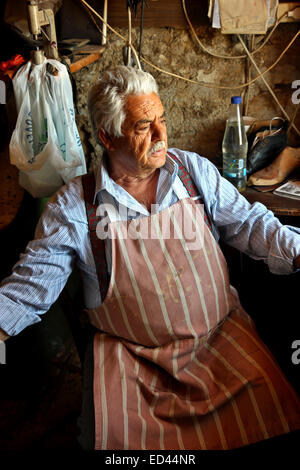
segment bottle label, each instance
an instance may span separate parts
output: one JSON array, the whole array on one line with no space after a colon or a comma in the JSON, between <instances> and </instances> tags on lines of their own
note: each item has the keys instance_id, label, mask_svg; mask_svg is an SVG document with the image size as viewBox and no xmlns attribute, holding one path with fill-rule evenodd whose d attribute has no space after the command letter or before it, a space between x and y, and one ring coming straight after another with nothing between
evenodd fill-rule
<instances>
[{"instance_id":1,"label":"bottle label","mask_svg":"<svg viewBox=\"0 0 300 470\"><path fill-rule=\"evenodd\" d=\"M244 168L242 172L240 170L239 173L230 172L226 171L224 171L224 176L227 176L233 178L246 176L246 168Z\"/></svg>"},{"instance_id":2,"label":"bottle label","mask_svg":"<svg viewBox=\"0 0 300 470\"><path fill-rule=\"evenodd\" d=\"M246 165L246 160L244 159L232 159L231 163L226 165L225 168L223 166L223 172L224 176L227 176L233 178L246 176L246 168L245 163Z\"/></svg>"},{"instance_id":3,"label":"bottle label","mask_svg":"<svg viewBox=\"0 0 300 470\"><path fill-rule=\"evenodd\" d=\"M235 167L236 165L236 169L243 169L244 165L244 160L242 159L238 159L240 160L235 160L234 165Z\"/></svg>"}]
</instances>

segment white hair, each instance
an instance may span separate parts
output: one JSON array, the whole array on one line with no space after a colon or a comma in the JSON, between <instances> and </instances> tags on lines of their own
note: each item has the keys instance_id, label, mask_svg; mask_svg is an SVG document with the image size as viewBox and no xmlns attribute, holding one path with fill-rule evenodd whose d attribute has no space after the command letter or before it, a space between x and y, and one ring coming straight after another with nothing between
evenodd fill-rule
<instances>
[{"instance_id":1,"label":"white hair","mask_svg":"<svg viewBox=\"0 0 300 470\"><path fill-rule=\"evenodd\" d=\"M141 70L128 66L121 65L112 70L104 72L100 77L97 83L93 85L88 94L88 111L92 129L97 140L99 141L98 132L100 130L111 136L118 137L122 136L121 128L125 119L124 105L126 97L130 95L150 94L154 92L158 95L158 88L154 77L150 74Z\"/></svg>"}]
</instances>

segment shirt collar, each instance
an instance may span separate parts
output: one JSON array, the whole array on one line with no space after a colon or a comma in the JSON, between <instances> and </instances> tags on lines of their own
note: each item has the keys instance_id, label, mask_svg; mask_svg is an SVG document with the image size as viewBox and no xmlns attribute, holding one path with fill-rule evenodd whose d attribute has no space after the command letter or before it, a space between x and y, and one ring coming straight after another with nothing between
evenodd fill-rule
<instances>
[{"instance_id":1,"label":"shirt collar","mask_svg":"<svg viewBox=\"0 0 300 470\"><path fill-rule=\"evenodd\" d=\"M120 187L109 175L107 170L104 164L99 164L95 171L95 190L93 202L95 205L99 192L106 190L112 195L115 196L118 191ZM178 166L176 162L167 154L166 162L162 168L161 168L169 173L171 177L171 184L173 184L178 172Z\"/></svg>"}]
</instances>

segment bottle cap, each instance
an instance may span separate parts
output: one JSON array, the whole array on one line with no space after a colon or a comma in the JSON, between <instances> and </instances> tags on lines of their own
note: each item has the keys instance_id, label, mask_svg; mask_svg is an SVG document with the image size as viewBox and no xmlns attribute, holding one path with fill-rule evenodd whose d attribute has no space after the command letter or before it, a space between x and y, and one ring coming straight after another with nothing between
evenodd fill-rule
<instances>
[{"instance_id":1,"label":"bottle cap","mask_svg":"<svg viewBox=\"0 0 300 470\"><path fill-rule=\"evenodd\" d=\"M241 102L241 96L234 96L232 97L231 98L231 103L234 104L240 104Z\"/></svg>"}]
</instances>

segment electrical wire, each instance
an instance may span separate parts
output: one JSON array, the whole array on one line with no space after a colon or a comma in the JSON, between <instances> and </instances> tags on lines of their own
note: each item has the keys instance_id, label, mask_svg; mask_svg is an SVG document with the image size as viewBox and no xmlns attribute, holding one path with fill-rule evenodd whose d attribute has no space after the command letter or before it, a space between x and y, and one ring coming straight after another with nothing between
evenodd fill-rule
<instances>
[{"instance_id":1,"label":"electrical wire","mask_svg":"<svg viewBox=\"0 0 300 470\"><path fill-rule=\"evenodd\" d=\"M246 55L234 56L223 55L214 53L213 51L209 51L200 40L191 22L188 14L186 9L185 0L182 0L182 5L185 17L190 29L194 36L197 42L204 51L210 55L211 55L218 58L227 59L243 59L247 57Z\"/></svg>"},{"instance_id":2,"label":"electrical wire","mask_svg":"<svg viewBox=\"0 0 300 470\"><path fill-rule=\"evenodd\" d=\"M300 31L296 34L288 46L280 55L276 61L266 70L262 74L252 56L266 44L282 19L288 14L288 11L283 14L276 22L270 33L267 38L260 47L250 53L244 42L242 40L240 34L238 37L243 46L245 50L247 55L241 56L221 56L214 53L210 53L206 48L204 48L197 35L191 23L186 10L185 4L185 0L182 0L182 4L187 21L195 37L196 37L202 48L211 55L218 57L229 59L244 58L249 58L251 63L254 65L259 75L252 80L250 80L250 63L249 66L247 81L243 86L247 87L246 94L246 115L248 111L249 97L249 88L251 84L258 78L262 79L269 92L273 98L283 114L290 122L289 129L293 126L293 128L299 136L300 132L294 123L295 118L298 110L298 106L296 109L292 120L281 105L275 94L266 80L264 75L279 62L287 50L298 36L300 33ZM254 36L252 34L251 39L251 51L253 48ZM300 7L298 6L294 8L293 7L292 11Z\"/></svg>"},{"instance_id":3,"label":"electrical wire","mask_svg":"<svg viewBox=\"0 0 300 470\"><path fill-rule=\"evenodd\" d=\"M262 73L260 73L260 70L251 54L248 49L246 45L239 34L237 35L249 58L252 63L262 79L269 92L279 107L284 116L290 121L290 117L289 116L278 100L275 94L268 83L264 76L268 69ZM300 132L293 122L292 126L299 136L300 136ZM299 30L297 34L300 34ZM293 38L295 39L297 35Z\"/></svg>"},{"instance_id":4,"label":"electrical wire","mask_svg":"<svg viewBox=\"0 0 300 470\"><path fill-rule=\"evenodd\" d=\"M206 48L206 47L200 40L191 22L188 14L186 9L185 0L180 0L182 1L182 5L186 20L195 38L197 43L199 44L203 51L214 57L224 59L243 59L247 58L247 55L240 55L236 56L228 55L224 55L215 53ZM272 35L284 17L288 15L290 12L300 8L300 5L299 5L285 12L277 19L273 27L265 39L259 47L251 52L252 55L260 51L269 40Z\"/></svg>"},{"instance_id":5,"label":"electrical wire","mask_svg":"<svg viewBox=\"0 0 300 470\"><path fill-rule=\"evenodd\" d=\"M287 119L290 121L288 130L292 127L299 136L300 134L299 129L295 126L294 122L298 109L298 105L291 120L288 115L279 102L275 94L264 77L266 73L276 66L290 46L299 35L300 31L298 31L288 46L271 66L262 73L253 59L253 55L261 50L263 46L267 43L277 27L284 17L288 15L291 12L299 8L299 5L283 13L276 21L273 27L268 35L261 45L257 49L253 50L253 45L254 35L252 35L251 44L251 53L247 48L240 35L238 35L240 41L246 51L246 55L236 56L232 56L217 54L207 49L200 40L191 22L186 9L185 0L182 0L182 4L186 20L197 42L205 52L212 56L224 59L238 59L249 58L252 63L255 67L259 75L254 80L258 78L262 78L262 79L271 95ZM250 79L250 65L249 63L247 82L243 85L247 87L246 94L246 101L245 112L247 116L249 101L249 89L252 82L254 81Z\"/></svg>"},{"instance_id":6,"label":"electrical wire","mask_svg":"<svg viewBox=\"0 0 300 470\"><path fill-rule=\"evenodd\" d=\"M141 57L142 41L143 32L144 14L144 0L142 0L141 5L141 9L140 26L139 44L138 55L140 60Z\"/></svg>"},{"instance_id":7,"label":"electrical wire","mask_svg":"<svg viewBox=\"0 0 300 470\"><path fill-rule=\"evenodd\" d=\"M293 126L293 128L299 136L300 132L294 123L298 109L298 105L291 119L279 102L275 94L266 80L264 75L274 67L275 67L287 50L286 48L275 62L268 69L261 73L260 70L254 60L253 55L262 49L263 46L267 43L277 27L284 17L288 15L290 11L293 11L299 8L299 5L290 10L288 10L282 14L280 18L275 23L275 24L265 40L263 42L257 49L253 50L253 40L254 36L252 34L251 47L251 54L250 52L242 40L240 34L238 37L245 50L247 55L236 56L232 56L217 54L207 49L200 40L191 22L186 9L185 0L182 0L182 4L186 20L196 40L202 49L203 50L210 55L218 58L227 59L238 59L249 58L251 63L254 65L259 75L254 79L260 78L262 79L269 92L283 114L289 121L289 131ZM250 65L249 63L247 82L243 85L247 87L246 94L246 101L245 112L247 116L249 101L249 88L253 80L250 80ZM299 35L300 31L298 31L288 46L289 47Z\"/></svg>"},{"instance_id":8,"label":"electrical wire","mask_svg":"<svg viewBox=\"0 0 300 470\"><path fill-rule=\"evenodd\" d=\"M156 70L164 74L195 84L208 88L222 89L226 90L230 90L244 88L258 80L261 77L274 68L294 42L300 34L300 29L274 63L263 72L255 77L251 80L243 84L233 85L232 86L218 85L212 83L199 81L187 78L169 71L162 69L154 64L143 57L141 57L141 61L145 63ZM83 3L110 29L113 33L124 41L127 42L126 38L113 28L106 22L104 20L101 15L97 12L84 0L79 0ZM131 48L135 55L138 64L139 64L137 52L131 43Z\"/></svg>"},{"instance_id":9,"label":"electrical wire","mask_svg":"<svg viewBox=\"0 0 300 470\"><path fill-rule=\"evenodd\" d=\"M243 84L237 85L227 86L217 85L209 83L205 83L183 77L179 75L168 72L156 66L142 57L142 61L143 61L152 67L163 73L197 84L201 85L205 87L221 89L237 89L246 87L256 81L260 78L264 76L264 75L275 67L300 34L300 29L274 63L265 70L251 80Z\"/></svg>"},{"instance_id":10,"label":"electrical wire","mask_svg":"<svg viewBox=\"0 0 300 470\"><path fill-rule=\"evenodd\" d=\"M300 101L299 101L296 107L292 117L291 119L288 127L287 132L290 132L291 127L293 127L294 122L299 109Z\"/></svg>"},{"instance_id":11,"label":"electrical wire","mask_svg":"<svg viewBox=\"0 0 300 470\"><path fill-rule=\"evenodd\" d=\"M131 10L129 6L127 7L128 15L128 44L127 61L127 66L129 66L131 62L131 48L132 44L131 43L132 36L131 19Z\"/></svg>"},{"instance_id":12,"label":"electrical wire","mask_svg":"<svg viewBox=\"0 0 300 470\"><path fill-rule=\"evenodd\" d=\"M97 28L101 35L102 35L102 32L99 26L95 20L91 12L87 6L83 4L83 6L89 15L95 26Z\"/></svg>"},{"instance_id":13,"label":"electrical wire","mask_svg":"<svg viewBox=\"0 0 300 470\"><path fill-rule=\"evenodd\" d=\"M126 38L108 24L100 14L96 11L84 0L80 0L81 2L82 3L87 6L93 14L99 18L114 34L127 43L128 41ZM139 68L140 70L141 68L140 61L139 61L137 52L133 45L131 43L131 48L135 56L136 62Z\"/></svg>"},{"instance_id":14,"label":"electrical wire","mask_svg":"<svg viewBox=\"0 0 300 470\"><path fill-rule=\"evenodd\" d=\"M251 80L250 80L243 84L230 86L212 84L212 83L199 82L198 80L193 80L174 73L160 68L155 65L143 57L140 57L142 61L161 73L177 78L181 80L208 88L213 88L218 89L229 90L243 88L247 87L263 76L275 67L300 34L299 30L274 63L264 71ZM126 38L121 34L113 28L106 22L104 20L101 15L94 10L85 0L80 1L85 4L100 20L106 24L106 25L113 33L124 41L127 42ZM138 57L137 53L133 45L131 43L131 48L135 56L138 65L141 70L141 66ZM272 90L269 90L273 97L278 102L280 107L283 109L274 94ZM294 123L292 124L297 133L300 134ZM284 115L288 116L287 115L284 110Z\"/></svg>"},{"instance_id":15,"label":"electrical wire","mask_svg":"<svg viewBox=\"0 0 300 470\"><path fill-rule=\"evenodd\" d=\"M298 108L298 106L291 121L290 118L279 102L276 96L268 83L264 77L264 75L275 67L300 34L300 29L292 39L279 56L276 61L263 72L261 73L257 65L248 49L239 35L238 36L246 52L247 55L258 72L257 76L243 84L231 86L216 85L216 84L201 82L187 78L177 74L172 73L158 67L143 57L140 57L142 61L158 71L164 74L192 83L208 88L221 89L225 89L229 90L249 87L249 85L253 83L261 77L270 93L283 113L290 122L290 126L300 135L300 132L294 123L294 121ZM113 33L126 42L127 42L126 38L109 25L102 17L99 13L94 10L85 0L80 1L89 8L93 14L95 14ZM133 52L135 56L138 67L141 69L141 67L137 52L131 42L131 36L130 34L129 43L129 47Z\"/></svg>"},{"instance_id":16,"label":"electrical wire","mask_svg":"<svg viewBox=\"0 0 300 470\"><path fill-rule=\"evenodd\" d=\"M245 93L244 100L243 100L245 104L244 111L245 116L249 115L248 114L249 103L250 89L250 85L246 88ZM251 78L251 63L247 57L247 76L246 80L249 81ZM254 36L252 33L250 43L250 53L252 54L253 49L254 45Z\"/></svg>"}]
</instances>

